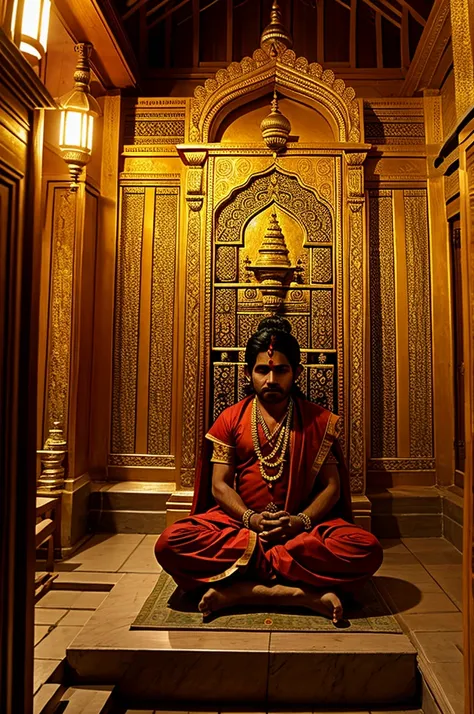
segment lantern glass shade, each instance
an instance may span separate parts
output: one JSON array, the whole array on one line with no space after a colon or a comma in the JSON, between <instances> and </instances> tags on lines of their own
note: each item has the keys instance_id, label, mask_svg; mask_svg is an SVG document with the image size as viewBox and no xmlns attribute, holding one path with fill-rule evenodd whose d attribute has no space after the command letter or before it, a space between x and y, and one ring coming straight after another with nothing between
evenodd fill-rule
<instances>
[{"instance_id":1,"label":"lantern glass shade","mask_svg":"<svg viewBox=\"0 0 474 714\"><path fill-rule=\"evenodd\" d=\"M65 109L61 110L59 145L64 150L73 150L77 149L90 153L92 150L93 128L93 117L90 113L74 110Z\"/></svg>"},{"instance_id":2,"label":"lantern glass shade","mask_svg":"<svg viewBox=\"0 0 474 714\"><path fill-rule=\"evenodd\" d=\"M23 11L21 22L21 37L20 50L41 60L46 52L51 4L50 0L24 0ZM16 17L16 11L13 16Z\"/></svg>"}]
</instances>

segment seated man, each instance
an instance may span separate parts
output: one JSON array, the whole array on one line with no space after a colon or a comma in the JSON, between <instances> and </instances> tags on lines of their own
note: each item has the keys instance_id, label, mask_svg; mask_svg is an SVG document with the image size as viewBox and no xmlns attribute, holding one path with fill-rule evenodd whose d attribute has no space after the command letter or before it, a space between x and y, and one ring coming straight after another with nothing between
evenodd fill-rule
<instances>
[{"instance_id":1,"label":"seated man","mask_svg":"<svg viewBox=\"0 0 474 714\"><path fill-rule=\"evenodd\" d=\"M191 515L166 529L156 543L156 559L182 589L191 590L206 587L198 608L204 615L236 605L303 606L338 621L344 614L337 591L368 579L379 567L382 560L382 548L373 534L353 525L348 475L337 438L341 428L338 416L304 398L295 383L302 370L299 345L286 318L272 317L261 321L258 331L249 339L246 350L246 374L254 393L222 412L206 436L206 446L197 475Z\"/></svg>"}]
</instances>

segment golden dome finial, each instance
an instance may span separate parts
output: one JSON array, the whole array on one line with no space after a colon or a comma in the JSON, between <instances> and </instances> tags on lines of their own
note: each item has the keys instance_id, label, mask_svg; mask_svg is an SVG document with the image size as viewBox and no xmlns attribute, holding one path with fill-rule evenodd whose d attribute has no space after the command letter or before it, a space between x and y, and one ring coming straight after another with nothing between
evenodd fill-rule
<instances>
[{"instance_id":1,"label":"golden dome finial","mask_svg":"<svg viewBox=\"0 0 474 714\"><path fill-rule=\"evenodd\" d=\"M260 44L262 49L271 56L275 57L282 53L287 49L291 48L293 44L292 38L282 21L282 16L278 0L273 0L270 18L270 22L265 28L261 36Z\"/></svg>"},{"instance_id":2,"label":"golden dome finial","mask_svg":"<svg viewBox=\"0 0 474 714\"><path fill-rule=\"evenodd\" d=\"M288 139L291 129L291 125L288 119L280 111L278 103L278 98L276 89L274 89L273 98L271 102L271 111L269 115L263 119L260 126L263 140L270 149L276 154L285 150Z\"/></svg>"}]
</instances>

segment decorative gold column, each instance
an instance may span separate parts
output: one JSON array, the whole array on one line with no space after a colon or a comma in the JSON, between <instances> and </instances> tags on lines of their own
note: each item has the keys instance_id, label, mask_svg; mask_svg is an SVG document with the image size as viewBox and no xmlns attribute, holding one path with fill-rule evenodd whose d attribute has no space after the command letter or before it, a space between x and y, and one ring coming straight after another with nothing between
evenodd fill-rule
<instances>
[{"instance_id":1,"label":"decorative gold column","mask_svg":"<svg viewBox=\"0 0 474 714\"><path fill-rule=\"evenodd\" d=\"M470 0L450 0L451 13L452 47L454 66L456 114L458 121L474 104L474 3Z\"/></svg>"},{"instance_id":2,"label":"decorative gold column","mask_svg":"<svg viewBox=\"0 0 474 714\"><path fill-rule=\"evenodd\" d=\"M363 163L368 153L359 151L346 151L345 156L346 161L347 213L347 243L345 248L348 256L346 277L347 291L346 296L350 311L347 324L349 331L348 341L349 353L346 357L347 370L346 387L348 391L348 432L349 438L348 451L352 494L364 494L366 481L366 436L365 417L366 359L365 348L366 318L365 307L367 303L366 290L366 256L364 235L365 231L365 205Z\"/></svg>"},{"instance_id":3,"label":"decorative gold column","mask_svg":"<svg viewBox=\"0 0 474 714\"><path fill-rule=\"evenodd\" d=\"M182 431L181 467L180 486L188 489L193 487L196 455L202 440L202 428L204 409L204 377L203 370L204 346L201 337L202 333L204 297L203 283L201 279L202 261L202 211L204 200L204 167L208 153L200 147L183 146L178 148L181 158L187 166L186 191L186 200L188 208L188 215L186 249L186 264L185 313L184 357Z\"/></svg>"},{"instance_id":4,"label":"decorative gold column","mask_svg":"<svg viewBox=\"0 0 474 714\"><path fill-rule=\"evenodd\" d=\"M443 140L441 98L437 90L424 90L425 131L427 150L428 178L427 182L430 260L431 270L433 373L433 421L434 451L436 459L436 472L437 484L450 486L453 482L454 467L454 399L453 388L454 380L452 359L446 357L453 355L453 340L450 248L446 210L444 179L433 167L433 160L437 155Z\"/></svg>"},{"instance_id":5,"label":"decorative gold column","mask_svg":"<svg viewBox=\"0 0 474 714\"><path fill-rule=\"evenodd\" d=\"M46 197L46 220L44 240L41 305L48 305L47 320L47 343L42 342L44 353L41 360L46 366L46 383L43 406L43 439L49 435L39 454L43 467L38 484L38 491L56 495L61 499L61 555L67 554L86 533L90 487L89 458L90 383L92 358L93 302L94 289L98 194L91 184L81 182L76 193L69 192L69 180L48 182ZM56 449L57 423L61 423L62 429L60 449ZM40 375L39 382L45 378Z\"/></svg>"}]
</instances>

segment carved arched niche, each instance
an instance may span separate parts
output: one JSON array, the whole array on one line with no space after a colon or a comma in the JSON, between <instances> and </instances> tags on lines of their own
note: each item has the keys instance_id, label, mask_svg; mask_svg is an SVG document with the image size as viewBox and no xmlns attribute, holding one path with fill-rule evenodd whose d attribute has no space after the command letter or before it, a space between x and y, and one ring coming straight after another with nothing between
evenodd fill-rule
<instances>
[{"instance_id":1,"label":"carved arched niche","mask_svg":"<svg viewBox=\"0 0 474 714\"><path fill-rule=\"evenodd\" d=\"M363 164L369 147L362 143L361 104L352 88L319 65L297 57L292 50L279 51L275 57L260 48L240 62L234 62L196 89L191 104L187 144L177 147L186 167L187 222L185 320L186 328L181 485L192 486L195 455L207 419L224 407L224 395L240 396L243 346L261 318L261 311L254 309L259 287L249 278L243 260L256 250L245 244L252 234L257 241L253 225L274 206L290 218L288 230L301 231L297 242L303 240L300 255L305 286L291 285L283 312L290 315L293 328L306 354L315 382L303 386L313 399L324 378L333 380L334 404L327 403L344 417L344 437L353 493L365 493L366 434L365 383L365 310L366 302L364 194ZM275 160L259 133L261 112L269 110L269 98L276 89L284 113L284 106L299 107L302 115L315 116L315 131L296 142L293 123L287 150ZM271 195L271 177L277 177L278 190ZM204 331L198 334L197 325L204 325ZM246 137L245 125L253 127Z\"/></svg>"},{"instance_id":2,"label":"carved arched niche","mask_svg":"<svg viewBox=\"0 0 474 714\"><path fill-rule=\"evenodd\" d=\"M225 116L218 126L213 127L214 136L213 141L223 144L238 144L243 142L257 144L262 140L260 125L263 119L268 116L272 95L268 94L236 108ZM279 99L279 110L289 120L291 125L290 142L313 143L322 143L338 141L337 128L331 118L311 107L294 99L284 97Z\"/></svg>"},{"instance_id":3,"label":"carved arched niche","mask_svg":"<svg viewBox=\"0 0 474 714\"><path fill-rule=\"evenodd\" d=\"M215 213L215 240L217 244L224 243L243 244L243 233L246 225L253 215L272 204L282 208L294 216L303 227L306 243L325 242L330 243L333 239L333 219L331 209L323 199L317 196L316 192L304 186L296 176L273 167L268 172L251 176L245 186L235 189L228 198L223 200L217 207Z\"/></svg>"},{"instance_id":4,"label":"carved arched niche","mask_svg":"<svg viewBox=\"0 0 474 714\"><path fill-rule=\"evenodd\" d=\"M338 142L361 142L360 102L355 98L355 89L346 86L344 81L336 78L333 70L324 70L319 63L309 63L305 57L297 58L293 50L287 50L276 58L271 58L263 49L257 49L251 58L246 56L240 63L232 62L227 69L219 70L215 76L196 88L192 102L191 113L190 141L197 143L206 143L214 141L220 126L226 116L241 105L259 98L276 89L280 96L294 98L301 103L313 108L325 118L333 129L334 140Z\"/></svg>"}]
</instances>

